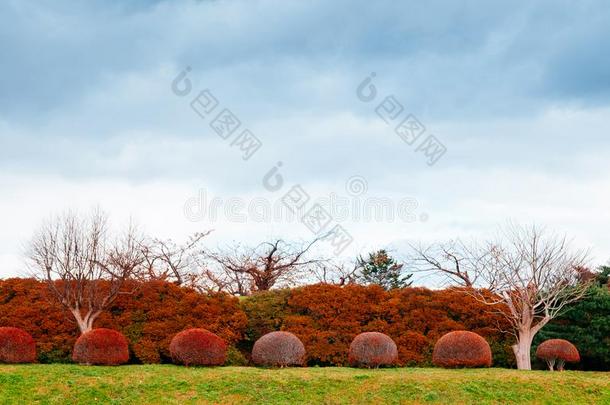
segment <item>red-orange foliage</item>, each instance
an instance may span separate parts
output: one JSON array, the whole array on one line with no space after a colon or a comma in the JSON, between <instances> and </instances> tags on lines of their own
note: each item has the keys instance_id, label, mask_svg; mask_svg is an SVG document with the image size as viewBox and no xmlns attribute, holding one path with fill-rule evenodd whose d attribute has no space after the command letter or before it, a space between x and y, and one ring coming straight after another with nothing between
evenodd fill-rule
<instances>
[{"instance_id":1,"label":"red-orange foliage","mask_svg":"<svg viewBox=\"0 0 610 405\"><path fill-rule=\"evenodd\" d=\"M261 337L255 342L252 353L252 359L255 364L265 366L277 366L282 367L294 365L300 366L304 364L305 356L305 348L302 342L292 333L279 331L269 333Z\"/></svg>"},{"instance_id":2,"label":"red-orange foliage","mask_svg":"<svg viewBox=\"0 0 610 405\"><path fill-rule=\"evenodd\" d=\"M449 368L460 367L489 367L492 363L492 355L490 347L486 340L478 334L467 331L453 331L445 335L439 339L434 348L433 357L433 363L438 366Z\"/></svg>"},{"instance_id":3,"label":"red-orange foliage","mask_svg":"<svg viewBox=\"0 0 610 405\"><path fill-rule=\"evenodd\" d=\"M165 282L151 282L143 284L133 297L129 295L120 296L110 309L99 318L98 325L102 327L115 328L122 331L128 338L136 358L145 363L171 362L169 347L172 337L183 330L191 328L203 328L216 334L230 345L234 345L242 339L247 323L247 318L239 306L238 298L225 294L205 295L192 289Z\"/></svg>"},{"instance_id":4,"label":"red-orange foliage","mask_svg":"<svg viewBox=\"0 0 610 405\"><path fill-rule=\"evenodd\" d=\"M226 359L227 345L220 337L204 329L192 328L178 333L171 341L169 348L174 363L189 366L208 366L223 365Z\"/></svg>"},{"instance_id":5,"label":"red-orange foliage","mask_svg":"<svg viewBox=\"0 0 610 405\"><path fill-rule=\"evenodd\" d=\"M94 326L119 330L127 337L136 361L146 363L171 362L169 346L172 336L187 328L202 327L218 335L230 344L235 344L242 339L247 323L247 318L241 309L237 298L224 294L206 295L189 288L180 287L172 283L157 281L142 284L134 295L128 294L120 295L110 308L99 317ZM32 279L14 279L0 280L0 326L12 326L19 327L30 332L36 341L39 359L42 362L70 361L70 355L79 332L71 314L65 312L48 291L46 284Z\"/></svg>"},{"instance_id":6,"label":"red-orange foliage","mask_svg":"<svg viewBox=\"0 0 610 405\"><path fill-rule=\"evenodd\" d=\"M21 329L13 327L0 327L0 363L31 363L36 361L36 345L31 335L25 331Z\"/></svg>"},{"instance_id":7,"label":"red-orange foliage","mask_svg":"<svg viewBox=\"0 0 610 405\"><path fill-rule=\"evenodd\" d=\"M432 351L435 342L446 333L453 330L468 329L480 334L490 340L494 349L494 355L506 365L510 365L514 358L511 352L511 338L497 331L496 325L507 329L506 321L502 316L490 313L487 306L480 303L460 289L451 289L436 291L420 288L407 288L388 292L377 286L350 285L343 287L320 284L299 288L292 291L285 308L286 316L280 327L297 335L307 347L308 364L333 365L348 365L348 348L354 336L366 331L378 331L391 337L398 346L398 365L426 365L431 363Z\"/></svg>"},{"instance_id":8,"label":"red-orange foliage","mask_svg":"<svg viewBox=\"0 0 610 405\"><path fill-rule=\"evenodd\" d=\"M551 371L557 363L557 370L562 371L565 362L580 362L580 356L577 348L569 341L562 339L550 339L541 343L536 350L536 356L541 359L546 361Z\"/></svg>"},{"instance_id":9,"label":"red-orange foliage","mask_svg":"<svg viewBox=\"0 0 610 405\"><path fill-rule=\"evenodd\" d=\"M398 351L395 342L388 336L382 333L376 332L364 332L355 337L350 346L349 353L349 361L351 366L361 366L370 368L385 365L391 365L395 363L398 357Z\"/></svg>"},{"instance_id":10,"label":"red-orange foliage","mask_svg":"<svg viewBox=\"0 0 610 405\"><path fill-rule=\"evenodd\" d=\"M249 352L256 339L272 330L284 330L296 334L307 347L307 363L314 365L348 365L349 346L354 337L363 332L378 331L391 337L398 346L399 364L410 365L430 365L434 343L443 335L453 330L471 330L485 337L491 346L496 364L510 365L514 360L510 347L512 338L495 330L496 324L508 330L503 317L488 313L488 308L458 289L434 291L423 288L409 288L387 292L376 286L349 285L344 287L320 284L284 291L272 291L246 298L242 303L235 297L222 294L208 295L170 283L160 281L144 283L134 295L127 294L119 296L112 306L99 317L94 326L119 330L128 338L134 362L155 363L172 361L169 349L171 338L181 331L190 328L204 328L216 334L231 346L236 346ZM73 346L79 333L71 314L67 314L48 293L46 284L30 279L0 280L0 326L15 326L30 332L36 341L38 356L40 362L69 361Z\"/></svg>"},{"instance_id":11,"label":"red-orange foliage","mask_svg":"<svg viewBox=\"0 0 610 405\"><path fill-rule=\"evenodd\" d=\"M52 298L48 292L46 284L32 279L24 279L15 278L11 279L0 280L0 326L11 326L18 327L29 332L35 340L39 360L43 362L54 361L69 361L73 346L78 336L78 329L70 314L66 314L61 306Z\"/></svg>"},{"instance_id":12,"label":"red-orange foliage","mask_svg":"<svg viewBox=\"0 0 610 405\"><path fill-rule=\"evenodd\" d=\"M99 329L94 329L81 335L77 340L75 344L72 357L73 361L80 364L95 365L118 365L123 364L129 361L129 357L128 342L124 335L117 331L100 327Z\"/></svg>"},{"instance_id":13,"label":"red-orange foliage","mask_svg":"<svg viewBox=\"0 0 610 405\"><path fill-rule=\"evenodd\" d=\"M381 287L375 286L367 287L352 285L343 287L321 284L294 289L288 301L288 310L291 315L287 316L282 329L293 333L299 337L308 349L307 355L308 362L326 365L347 365L347 358L349 347L354 336L362 332L379 330L385 332L387 325L384 315L386 311L385 303L387 294Z\"/></svg>"}]
</instances>

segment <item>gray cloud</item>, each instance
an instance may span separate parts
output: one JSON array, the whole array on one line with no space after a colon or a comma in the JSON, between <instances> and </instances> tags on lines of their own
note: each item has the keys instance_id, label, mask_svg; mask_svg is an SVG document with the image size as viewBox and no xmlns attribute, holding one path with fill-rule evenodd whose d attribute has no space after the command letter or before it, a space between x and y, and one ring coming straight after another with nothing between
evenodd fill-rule
<instances>
[{"instance_id":1,"label":"gray cloud","mask_svg":"<svg viewBox=\"0 0 610 405\"><path fill-rule=\"evenodd\" d=\"M593 95L599 104L608 102L608 57L599 55L609 34L608 13L600 2L550 2L511 4L469 2L460 5L441 1L423 4L415 2L319 2L293 3L270 1L239 2L168 2L131 4L127 10L116 3L74 7L61 3L29 3L11 2L3 4L0 40L6 44L0 75L0 88L4 97L0 102L0 111L4 117L32 121L77 104L86 96L109 86L118 77L145 72L163 65L181 67L190 63L203 80L214 84L230 98L240 100L247 94L250 106L259 102L290 110L309 108L338 108L349 103L345 90L371 69L378 70L390 91L401 95L423 112L435 117L520 112L552 103L585 99ZM297 87L300 81L324 77L342 78L336 100L328 100L321 106L311 103L319 100L307 89Z\"/></svg>"},{"instance_id":2,"label":"gray cloud","mask_svg":"<svg viewBox=\"0 0 610 405\"><path fill-rule=\"evenodd\" d=\"M545 195L557 196L563 180L573 193L595 189L590 183L580 187L578 181L604 184L605 162L609 149L610 56L604 52L610 33L610 12L602 1L485 2L481 1L449 2L336 1L282 2L277 0L176 2L170 1L107 2L11 1L0 4L0 40L3 60L0 66L0 170L15 177L8 185L44 183L49 176L71 185L86 185L90 194L97 183L125 182L137 189L156 182L189 188L207 187L222 195L264 194L259 180L279 160L288 184L300 183L322 193L342 190L347 177L362 174L377 193L416 196L440 229L478 229L499 221L498 212L522 214L521 200L532 197L532 212L542 212L549 203ZM188 107L190 98L205 87L211 90L224 108L230 108L265 144L253 160L246 162ZM446 156L433 168L374 114L375 104L391 93L404 105L405 113L413 113L449 148ZM194 88L192 96L180 99L170 92L171 81L185 66L192 66L190 75ZM380 98L369 105L356 99L356 86L373 71ZM475 208L465 210L461 219L455 207L483 207L480 219ZM524 185L513 197L502 187ZM539 178L546 183L540 190L531 185ZM551 210L559 221L567 210Z\"/></svg>"}]
</instances>

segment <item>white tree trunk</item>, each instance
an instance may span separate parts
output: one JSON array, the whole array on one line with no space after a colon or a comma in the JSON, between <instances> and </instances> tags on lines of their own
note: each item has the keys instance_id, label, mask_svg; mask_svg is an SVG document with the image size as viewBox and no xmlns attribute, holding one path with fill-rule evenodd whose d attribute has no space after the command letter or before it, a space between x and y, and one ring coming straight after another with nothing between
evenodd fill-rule
<instances>
[{"instance_id":1,"label":"white tree trunk","mask_svg":"<svg viewBox=\"0 0 610 405\"><path fill-rule=\"evenodd\" d=\"M84 318L78 309L73 309L71 311L76 321L80 331L82 335L83 334L93 329L93 323L100 313L100 311L94 312L89 311Z\"/></svg>"},{"instance_id":2,"label":"white tree trunk","mask_svg":"<svg viewBox=\"0 0 610 405\"><path fill-rule=\"evenodd\" d=\"M518 370L531 370L531 347L533 336L533 332L530 330L520 330L518 340L516 344L512 346L516 359L517 365Z\"/></svg>"}]
</instances>

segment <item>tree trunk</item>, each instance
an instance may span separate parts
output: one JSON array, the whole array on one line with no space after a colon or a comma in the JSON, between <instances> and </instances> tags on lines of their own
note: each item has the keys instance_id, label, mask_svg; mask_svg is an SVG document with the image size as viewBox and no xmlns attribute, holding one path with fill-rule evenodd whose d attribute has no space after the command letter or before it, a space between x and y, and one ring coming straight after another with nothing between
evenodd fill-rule
<instances>
[{"instance_id":1,"label":"tree trunk","mask_svg":"<svg viewBox=\"0 0 610 405\"><path fill-rule=\"evenodd\" d=\"M519 331L519 335L518 340L516 344L512 346L513 351L515 355L517 364L517 368L520 370L531 370L531 347L533 336L532 330L523 330Z\"/></svg>"},{"instance_id":2,"label":"tree trunk","mask_svg":"<svg viewBox=\"0 0 610 405\"><path fill-rule=\"evenodd\" d=\"M82 335L83 334L92 330L93 328L93 323L102 311L91 312L90 310L85 317L82 316L80 310L76 309L71 310L71 311L76 321L80 331Z\"/></svg>"}]
</instances>

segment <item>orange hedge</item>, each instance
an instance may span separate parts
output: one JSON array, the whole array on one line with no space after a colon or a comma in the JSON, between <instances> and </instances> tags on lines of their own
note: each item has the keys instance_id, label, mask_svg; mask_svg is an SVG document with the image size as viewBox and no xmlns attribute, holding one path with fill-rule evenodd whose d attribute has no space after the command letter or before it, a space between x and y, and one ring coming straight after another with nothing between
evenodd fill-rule
<instances>
[{"instance_id":1,"label":"orange hedge","mask_svg":"<svg viewBox=\"0 0 610 405\"><path fill-rule=\"evenodd\" d=\"M159 281L144 283L135 294L121 295L94 323L94 328L106 328L118 330L128 338L132 361L147 363L170 362L169 344L173 336L184 329L201 327L217 334L229 344L235 344L242 339L247 323L247 318L240 308L238 299L224 294L208 295L201 294L194 290ZM39 362L68 362L75 342L79 334L78 329L70 314L65 312L48 292L46 284L30 279L9 279L0 281L0 326L12 326L21 328L33 335L37 345Z\"/></svg>"},{"instance_id":2,"label":"orange hedge","mask_svg":"<svg viewBox=\"0 0 610 405\"><path fill-rule=\"evenodd\" d=\"M172 337L183 330L191 328L203 328L217 335L231 346L241 340L247 323L247 318L239 306L239 300L235 297L225 294L205 295L189 288L180 287L171 283L157 281L146 283L133 295L122 295L96 322L96 327L115 328L122 331L130 341L130 346L136 358L145 363L172 362L169 347Z\"/></svg>"},{"instance_id":3,"label":"orange hedge","mask_svg":"<svg viewBox=\"0 0 610 405\"><path fill-rule=\"evenodd\" d=\"M352 285L342 287L320 284L289 290L277 290L246 297L240 302L237 298L223 294L205 295L191 289L164 282L147 282L133 295L121 295L113 305L98 318L93 327L117 329L128 338L132 362L148 363L171 362L169 346L172 337L184 329L193 328L204 328L224 339L230 348L236 347L249 354L254 342L263 335L275 330L285 330L293 333L299 337L307 349L307 363L311 365L348 365L349 346L355 336L363 332L381 332L391 337L398 346L398 363L404 365L430 365L434 343L446 333L455 330L470 330L483 336L490 344L496 366L512 366L515 360L510 348L511 338L496 331L495 324L508 328L501 317L489 314L487 308L458 289L434 291L423 288L409 288L387 292L380 287ZM70 314L66 313L49 294L45 284L31 279L0 279L0 326L12 326L21 328L30 333L36 341L39 362L70 361L71 351L79 332Z\"/></svg>"},{"instance_id":4,"label":"orange hedge","mask_svg":"<svg viewBox=\"0 0 610 405\"><path fill-rule=\"evenodd\" d=\"M286 316L280 328L295 334L306 344L308 364L331 365L348 365L348 353L350 344L354 337L363 332L381 332L391 337L398 346L400 365L430 365L434 343L446 333L455 330L470 330L484 336L491 344L496 366L512 366L514 362L510 347L512 343L509 336L503 335L495 328L497 324L508 330L506 323L502 316L490 314L487 307L457 288L435 291L423 288L407 288L388 292L379 287L352 285L341 287L324 284L318 284L292 290L284 310Z\"/></svg>"},{"instance_id":5,"label":"orange hedge","mask_svg":"<svg viewBox=\"0 0 610 405\"><path fill-rule=\"evenodd\" d=\"M65 312L49 293L45 284L33 279L11 278L13 279L0 280L0 326L10 326L20 328L31 334L35 341L38 355L38 360L42 362L70 362L72 349L79 334L77 325L72 319L72 315Z\"/></svg>"}]
</instances>

